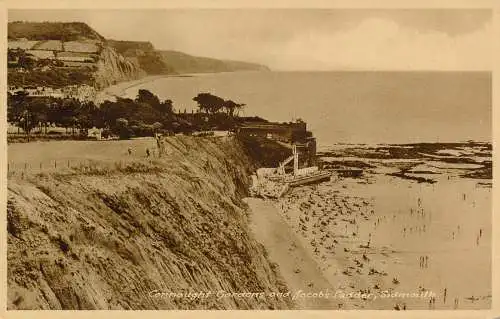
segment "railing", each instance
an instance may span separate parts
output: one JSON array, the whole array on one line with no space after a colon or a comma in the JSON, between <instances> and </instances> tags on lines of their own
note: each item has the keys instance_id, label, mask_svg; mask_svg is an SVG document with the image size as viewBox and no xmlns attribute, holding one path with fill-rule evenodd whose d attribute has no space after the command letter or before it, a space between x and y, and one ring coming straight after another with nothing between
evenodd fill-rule
<instances>
[{"instance_id":1,"label":"railing","mask_svg":"<svg viewBox=\"0 0 500 319\"><path fill-rule=\"evenodd\" d=\"M161 158L156 150L152 150L149 157L146 156L142 157L131 156L130 158L125 157L119 160L107 160L85 159L68 159L48 160L38 161L34 160L23 162L8 161L7 166L7 177L18 177L23 178L27 176L45 173L60 173L64 174L77 172L86 173L94 172L119 171L129 169L135 169L133 165L150 164L155 160Z\"/></svg>"}]
</instances>

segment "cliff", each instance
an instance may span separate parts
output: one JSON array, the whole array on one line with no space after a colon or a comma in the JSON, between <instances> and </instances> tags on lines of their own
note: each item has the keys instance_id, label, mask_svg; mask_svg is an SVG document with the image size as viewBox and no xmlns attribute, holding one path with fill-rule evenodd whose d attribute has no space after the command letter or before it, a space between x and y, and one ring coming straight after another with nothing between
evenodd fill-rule
<instances>
[{"instance_id":1,"label":"cliff","mask_svg":"<svg viewBox=\"0 0 500 319\"><path fill-rule=\"evenodd\" d=\"M119 54L123 55L126 59L135 63L148 75L171 74L177 74L173 67L165 62L160 54L155 49L152 43L144 41L124 41L108 40L108 44L116 50Z\"/></svg>"},{"instance_id":2,"label":"cliff","mask_svg":"<svg viewBox=\"0 0 500 319\"><path fill-rule=\"evenodd\" d=\"M104 88L122 81L126 81L140 78L148 74L138 65L138 64L126 59L121 55L116 52L113 48L105 46L100 53L99 59L96 65L97 67L94 76L95 86L98 88Z\"/></svg>"},{"instance_id":3,"label":"cliff","mask_svg":"<svg viewBox=\"0 0 500 319\"><path fill-rule=\"evenodd\" d=\"M145 70L148 74L175 74L198 73L212 73L223 72L246 71L267 71L270 69L265 66L258 64L240 61L224 60L190 55L179 51L163 50L157 50L150 42L138 41L122 41L108 40L108 43L120 53L129 59L137 61L141 68Z\"/></svg>"},{"instance_id":4,"label":"cliff","mask_svg":"<svg viewBox=\"0 0 500 319\"><path fill-rule=\"evenodd\" d=\"M67 85L80 85L85 84L95 86L98 90L119 82L133 80L149 75L242 71L251 70L269 70L264 66L251 63L192 56L181 52L156 50L150 42L144 41L119 41L106 39L86 24L78 22L10 22L8 26L8 55L9 65L8 76L9 86L42 86L61 87ZM29 55L33 61L28 64L19 49Z\"/></svg>"},{"instance_id":5,"label":"cliff","mask_svg":"<svg viewBox=\"0 0 500 319\"><path fill-rule=\"evenodd\" d=\"M233 139L176 136L163 139L163 157L152 160L137 158L126 161L99 160L80 167L35 175L10 177L8 183L8 309L287 309L293 306L290 300L271 297L264 298L220 297L215 295L205 298L179 298L162 296L159 292L273 292L288 290L279 275L277 267L270 262L263 247L255 241L250 230L246 206L240 199L246 194L249 172L254 166L240 143ZM104 158L110 152L120 158L119 152L102 151L99 158Z\"/></svg>"},{"instance_id":6,"label":"cliff","mask_svg":"<svg viewBox=\"0 0 500 319\"><path fill-rule=\"evenodd\" d=\"M17 61L9 65L8 76L9 85L16 86L38 86L61 87L69 85L79 85L86 84L100 89L121 81L127 81L142 77L147 74L136 61L127 60L112 47L104 37L84 23L74 22L10 22L8 26L8 52L9 60ZM19 49L28 54L32 63L21 63L19 57Z\"/></svg>"},{"instance_id":7,"label":"cliff","mask_svg":"<svg viewBox=\"0 0 500 319\"><path fill-rule=\"evenodd\" d=\"M172 66L173 69L180 74L185 73L212 73L223 72L246 71L269 71L268 67L258 64L240 61L222 60L204 57L193 56L182 52L174 51L159 51L165 63Z\"/></svg>"}]
</instances>

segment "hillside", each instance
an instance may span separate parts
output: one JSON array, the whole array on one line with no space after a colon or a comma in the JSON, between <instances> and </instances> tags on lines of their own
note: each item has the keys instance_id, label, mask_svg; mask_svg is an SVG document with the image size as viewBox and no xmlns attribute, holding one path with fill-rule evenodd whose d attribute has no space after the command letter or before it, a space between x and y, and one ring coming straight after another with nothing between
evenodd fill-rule
<instances>
[{"instance_id":1,"label":"hillside","mask_svg":"<svg viewBox=\"0 0 500 319\"><path fill-rule=\"evenodd\" d=\"M223 72L246 71L254 70L257 71L267 71L270 69L265 66L253 63L227 60L220 60L211 58L194 56L178 51L159 51L165 62L170 65L179 73L210 73Z\"/></svg>"},{"instance_id":2,"label":"hillside","mask_svg":"<svg viewBox=\"0 0 500 319\"><path fill-rule=\"evenodd\" d=\"M194 56L178 51L172 51L156 50L150 42L132 41L122 41L108 40L108 43L115 48L115 50L129 59L136 62L149 74L174 74L197 73L208 73L227 72L257 70L270 70L265 66L253 63L237 61L225 60L204 57Z\"/></svg>"},{"instance_id":3,"label":"hillside","mask_svg":"<svg viewBox=\"0 0 500 319\"><path fill-rule=\"evenodd\" d=\"M150 75L167 74L175 74L177 73L174 67L165 62L160 54L156 51L154 47L150 42L130 41L124 41L108 40L108 44L116 50L120 54L124 56L128 60L136 64L148 74Z\"/></svg>"},{"instance_id":4,"label":"hillside","mask_svg":"<svg viewBox=\"0 0 500 319\"><path fill-rule=\"evenodd\" d=\"M8 309L287 309L294 306L290 300L276 297L258 298L226 297L216 299L216 292L274 292L287 290L275 265L270 262L264 249L255 239L250 228L247 208L241 199L246 193L249 172L254 165L237 141L196 137L176 136L166 138L163 143L164 157L148 160L139 150L156 145L153 140L118 141L114 142L53 142L44 146L35 144L15 145L9 151L11 162L28 148L36 160L52 160L46 157L56 154L59 161L83 152L92 157L91 163L72 168L47 166L43 174L11 175L8 181ZM209 298L171 298L160 296L157 292L188 292L214 292ZM125 157L127 147L134 147L133 155ZM60 152L48 152L47 148L56 147Z\"/></svg>"},{"instance_id":5,"label":"hillside","mask_svg":"<svg viewBox=\"0 0 500 319\"><path fill-rule=\"evenodd\" d=\"M157 51L150 42L140 41L119 41L106 39L86 24L78 22L11 22L8 26L8 84L15 87L38 86L61 87L69 85L89 85L99 90L122 81L129 81L149 75L218 72L228 72L244 70L268 70L265 66L244 62L220 60L209 58L192 56L181 52L173 51Z\"/></svg>"},{"instance_id":6,"label":"hillside","mask_svg":"<svg viewBox=\"0 0 500 319\"><path fill-rule=\"evenodd\" d=\"M22 22L12 22L8 24L8 40L14 39L25 38L31 40L52 40L71 41L85 39L89 39L96 40L101 42L105 41L104 37L91 28L87 24L80 22L70 22L66 23L52 22Z\"/></svg>"},{"instance_id":7,"label":"hillside","mask_svg":"<svg viewBox=\"0 0 500 319\"><path fill-rule=\"evenodd\" d=\"M84 23L73 22L69 23L49 22L13 22L8 24L8 84L15 87L36 86L62 87L69 85L89 85L99 89L103 88L121 81L126 81L145 76L146 72L140 68L138 64L128 60L114 50L101 35Z\"/></svg>"}]
</instances>

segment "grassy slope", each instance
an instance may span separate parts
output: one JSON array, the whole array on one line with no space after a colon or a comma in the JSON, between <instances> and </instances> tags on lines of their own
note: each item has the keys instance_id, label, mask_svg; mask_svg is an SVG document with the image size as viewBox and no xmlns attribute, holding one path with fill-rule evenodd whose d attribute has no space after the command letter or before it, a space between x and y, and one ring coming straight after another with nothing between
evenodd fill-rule
<instances>
[{"instance_id":1,"label":"grassy slope","mask_svg":"<svg viewBox=\"0 0 500 319\"><path fill-rule=\"evenodd\" d=\"M80 22L69 22L65 23L61 22L12 22L8 24L8 39L25 38L32 40L58 40L69 41L83 39L81 38L98 40L104 42L105 40L101 35L84 23Z\"/></svg>"},{"instance_id":2,"label":"grassy slope","mask_svg":"<svg viewBox=\"0 0 500 319\"><path fill-rule=\"evenodd\" d=\"M166 139L164 148L167 153L163 158L150 161L136 157L121 165L113 165L98 158L91 166L28 177L10 177L8 184L8 309L169 309L288 308L291 302L245 298L209 298L192 300L169 298L156 298L150 295L150 291L214 291L252 292L285 289L261 246L250 236L245 206L240 200L247 182L248 158L242 156L239 143L205 138L171 137ZM123 153L114 151L108 160L120 159Z\"/></svg>"},{"instance_id":3,"label":"grassy slope","mask_svg":"<svg viewBox=\"0 0 500 319\"><path fill-rule=\"evenodd\" d=\"M262 65L252 63L236 61L221 60L210 58L193 56L182 52L174 51L159 51L165 62L173 67L173 69L179 73L205 73L226 72L250 70L269 70L268 68Z\"/></svg>"}]
</instances>

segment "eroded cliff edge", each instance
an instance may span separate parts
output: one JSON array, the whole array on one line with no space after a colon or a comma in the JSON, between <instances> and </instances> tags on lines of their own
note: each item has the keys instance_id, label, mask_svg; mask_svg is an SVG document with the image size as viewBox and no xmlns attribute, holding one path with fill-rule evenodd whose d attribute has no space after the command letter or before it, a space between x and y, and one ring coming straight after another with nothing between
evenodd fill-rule
<instances>
[{"instance_id":1,"label":"eroded cliff edge","mask_svg":"<svg viewBox=\"0 0 500 319\"><path fill-rule=\"evenodd\" d=\"M162 158L137 160L115 163L93 163L80 168L36 175L8 178L8 309L285 309L293 307L290 300L281 298L246 298L232 297L220 298L215 295L207 298L164 298L156 292L275 292L288 290L280 277L278 268L270 262L263 247L255 241L249 230L247 208L241 200L246 194L249 172L254 166L237 139L225 139L176 136L165 138L163 146L165 152Z\"/></svg>"}]
</instances>

